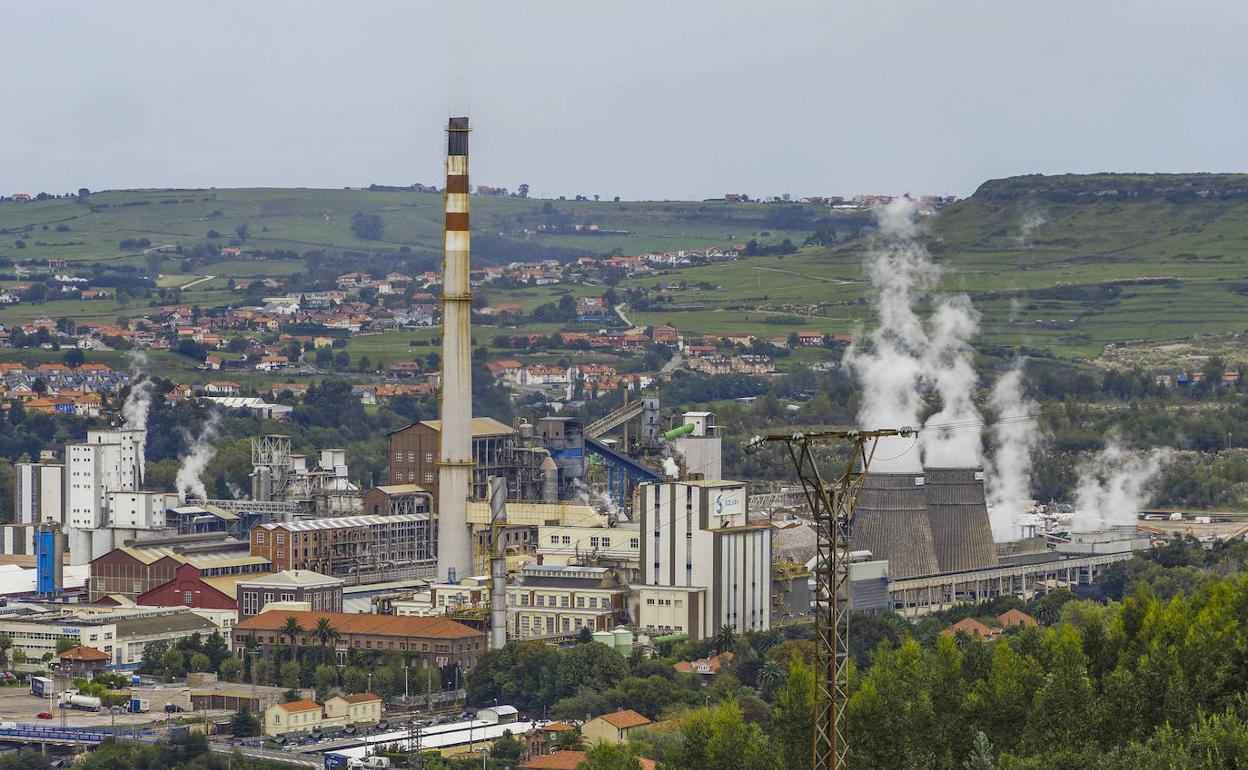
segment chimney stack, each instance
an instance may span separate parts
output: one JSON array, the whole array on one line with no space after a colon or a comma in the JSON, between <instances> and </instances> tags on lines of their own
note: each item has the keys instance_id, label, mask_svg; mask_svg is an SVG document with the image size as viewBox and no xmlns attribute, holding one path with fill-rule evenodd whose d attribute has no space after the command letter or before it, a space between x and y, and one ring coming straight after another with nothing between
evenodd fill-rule
<instances>
[{"instance_id":1,"label":"chimney stack","mask_svg":"<svg viewBox=\"0 0 1248 770\"><path fill-rule=\"evenodd\" d=\"M470 312L472 299L470 279L468 147L469 121L467 117L453 117L448 120L448 146L446 176L443 277L442 286L442 378L440 392L441 420L439 459L438 542L437 579L453 582L470 576L472 557L466 512L472 466L472 402Z\"/></svg>"}]
</instances>

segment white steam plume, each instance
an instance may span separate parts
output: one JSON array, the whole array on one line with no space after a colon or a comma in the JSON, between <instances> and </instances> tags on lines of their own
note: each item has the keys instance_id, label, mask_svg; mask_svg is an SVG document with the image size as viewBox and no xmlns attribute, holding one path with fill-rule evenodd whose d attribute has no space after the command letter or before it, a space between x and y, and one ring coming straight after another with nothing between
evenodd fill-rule
<instances>
[{"instance_id":1,"label":"white steam plume","mask_svg":"<svg viewBox=\"0 0 1248 770\"><path fill-rule=\"evenodd\" d=\"M663 469L666 476L673 479L678 478L680 472L678 464L671 456L663 458Z\"/></svg>"},{"instance_id":2,"label":"white steam plume","mask_svg":"<svg viewBox=\"0 0 1248 770\"><path fill-rule=\"evenodd\" d=\"M994 538L998 543L1020 539L1023 513L1029 508L1031 480L1032 453L1040 445L1040 432L1035 417L1037 404L1025 395L1023 387L1023 364L1021 360L1007 373L998 379L993 388L989 403L996 416L996 421L991 428L995 450L986 473L990 521Z\"/></svg>"},{"instance_id":3,"label":"white steam plume","mask_svg":"<svg viewBox=\"0 0 1248 770\"><path fill-rule=\"evenodd\" d=\"M1149 500L1161 470L1171 457L1169 449L1155 448L1147 452L1134 452L1124 449L1116 436L1111 436L1103 450L1085 466L1080 476L1075 495L1076 512L1072 524L1072 530L1080 532L1096 531L1114 526L1136 525L1138 512Z\"/></svg>"},{"instance_id":4,"label":"white steam plume","mask_svg":"<svg viewBox=\"0 0 1248 770\"><path fill-rule=\"evenodd\" d=\"M208 498L201 476L216 453L216 447L213 442L220 432L221 418L217 412L212 412L205 424L198 434L191 438L188 432L187 437L191 444L189 451L183 458L176 476L176 488L180 498L184 503L190 493L201 499Z\"/></svg>"},{"instance_id":5,"label":"white steam plume","mask_svg":"<svg viewBox=\"0 0 1248 770\"><path fill-rule=\"evenodd\" d=\"M146 430L152 399L153 381L144 375L143 369L147 364L147 355L140 351L132 351L129 355L131 374L131 385L129 393L122 407L122 413L126 429Z\"/></svg>"},{"instance_id":6,"label":"white steam plume","mask_svg":"<svg viewBox=\"0 0 1248 770\"><path fill-rule=\"evenodd\" d=\"M859 425L864 429L918 427L922 403L919 390L923 367L921 356L928 342L921 320L914 311L914 301L933 287L939 274L924 248L915 240L919 233L916 203L906 198L899 198L875 211L880 226L868 258L870 279L876 291L875 306L880 324L869 337L870 345L860 348L856 342L845 354L845 363L860 381L863 396L858 415ZM914 451L914 440L897 437L880 440L871 469L882 472L918 472L921 468L919 451Z\"/></svg>"},{"instance_id":7,"label":"white steam plume","mask_svg":"<svg viewBox=\"0 0 1248 770\"><path fill-rule=\"evenodd\" d=\"M1035 231L1047 223L1047 220L1042 212L1036 209L1030 209L1024 214L1020 227L1019 235L1015 239L1019 246L1025 248L1030 246L1031 238Z\"/></svg>"},{"instance_id":8,"label":"white steam plume","mask_svg":"<svg viewBox=\"0 0 1248 770\"><path fill-rule=\"evenodd\" d=\"M930 322L931 331L929 345L924 354L924 372L941 401L942 409L929 417L921 434L924 465L928 467L978 467L982 461L981 414L973 399L978 379L972 360L972 350L968 340L977 332L978 314L965 294L941 299Z\"/></svg>"}]
</instances>

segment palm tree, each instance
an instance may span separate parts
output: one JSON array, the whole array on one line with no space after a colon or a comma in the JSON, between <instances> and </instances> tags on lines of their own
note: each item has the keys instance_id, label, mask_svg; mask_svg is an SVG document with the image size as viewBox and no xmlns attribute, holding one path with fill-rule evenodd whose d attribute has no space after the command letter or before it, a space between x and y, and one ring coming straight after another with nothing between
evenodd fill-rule
<instances>
[{"instance_id":1,"label":"palm tree","mask_svg":"<svg viewBox=\"0 0 1248 770\"><path fill-rule=\"evenodd\" d=\"M579 727L574 729L561 731L554 738L551 743L551 747L552 751L584 751L587 745L584 737Z\"/></svg>"},{"instance_id":2,"label":"palm tree","mask_svg":"<svg viewBox=\"0 0 1248 770\"><path fill-rule=\"evenodd\" d=\"M774 685L782 681L785 675L784 669L778 661L768 658L760 669L757 675L757 679L760 689L766 692Z\"/></svg>"},{"instance_id":3,"label":"palm tree","mask_svg":"<svg viewBox=\"0 0 1248 770\"><path fill-rule=\"evenodd\" d=\"M333 627L332 622L329 617L322 617L318 619L315 628L309 633L322 649L324 659L328 657L328 648L336 644L341 637L340 631Z\"/></svg>"},{"instance_id":4,"label":"palm tree","mask_svg":"<svg viewBox=\"0 0 1248 770\"><path fill-rule=\"evenodd\" d=\"M956 647L960 650L965 650L972 642L972 638L965 628L958 628L954 634L954 642Z\"/></svg>"},{"instance_id":5,"label":"palm tree","mask_svg":"<svg viewBox=\"0 0 1248 770\"><path fill-rule=\"evenodd\" d=\"M720 628L714 638L714 648L716 652L721 654L730 650L735 644L737 640L737 634L730 625L724 624Z\"/></svg>"},{"instance_id":6,"label":"palm tree","mask_svg":"<svg viewBox=\"0 0 1248 770\"><path fill-rule=\"evenodd\" d=\"M302 634L304 629L300 625L298 618L292 616L288 616L285 621L279 632L279 636L285 636L290 639L291 655L291 661L295 660L296 656L296 643L298 636Z\"/></svg>"}]
</instances>

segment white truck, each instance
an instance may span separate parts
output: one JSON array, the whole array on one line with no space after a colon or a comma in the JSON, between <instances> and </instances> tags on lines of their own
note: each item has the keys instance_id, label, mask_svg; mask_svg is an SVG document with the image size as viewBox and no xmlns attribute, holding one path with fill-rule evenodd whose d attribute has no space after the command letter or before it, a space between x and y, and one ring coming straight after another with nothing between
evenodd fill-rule
<instances>
[{"instance_id":1,"label":"white truck","mask_svg":"<svg viewBox=\"0 0 1248 770\"><path fill-rule=\"evenodd\" d=\"M373 755L360 758L353 758L348 761L348 769L353 770L389 770L391 766L390 758L382 756Z\"/></svg>"},{"instance_id":2,"label":"white truck","mask_svg":"<svg viewBox=\"0 0 1248 770\"><path fill-rule=\"evenodd\" d=\"M102 702L99 697L82 695L75 692L69 691L61 694L57 705L63 708L68 708L85 711L97 712L101 710Z\"/></svg>"}]
</instances>

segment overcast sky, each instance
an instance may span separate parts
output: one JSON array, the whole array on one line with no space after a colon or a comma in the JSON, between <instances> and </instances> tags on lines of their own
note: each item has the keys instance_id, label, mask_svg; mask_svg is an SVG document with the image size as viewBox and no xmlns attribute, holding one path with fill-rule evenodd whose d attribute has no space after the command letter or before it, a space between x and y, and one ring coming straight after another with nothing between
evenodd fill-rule
<instances>
[{"instance_id":1,"label":"overcast sky","mask_svg":"<svg viewBox=\"0 0 1248 770\"><path fill-rule=\"evenodd\" d=\"M444 118L465 112L473 119L473 183L512 187L528 182L534 195L593 194L631 198L702 198L737 190L753 194L970 193L984 179L1034 172L1248 171L1248 100L1243 98L1248 4L1240 0L1161 2L1154 0L960 0L879 2L720 0L524 2L333 1L7 2L0 16L0 193L171 186L354 186L441 181Z\"/></svg>"}]
</instances>

